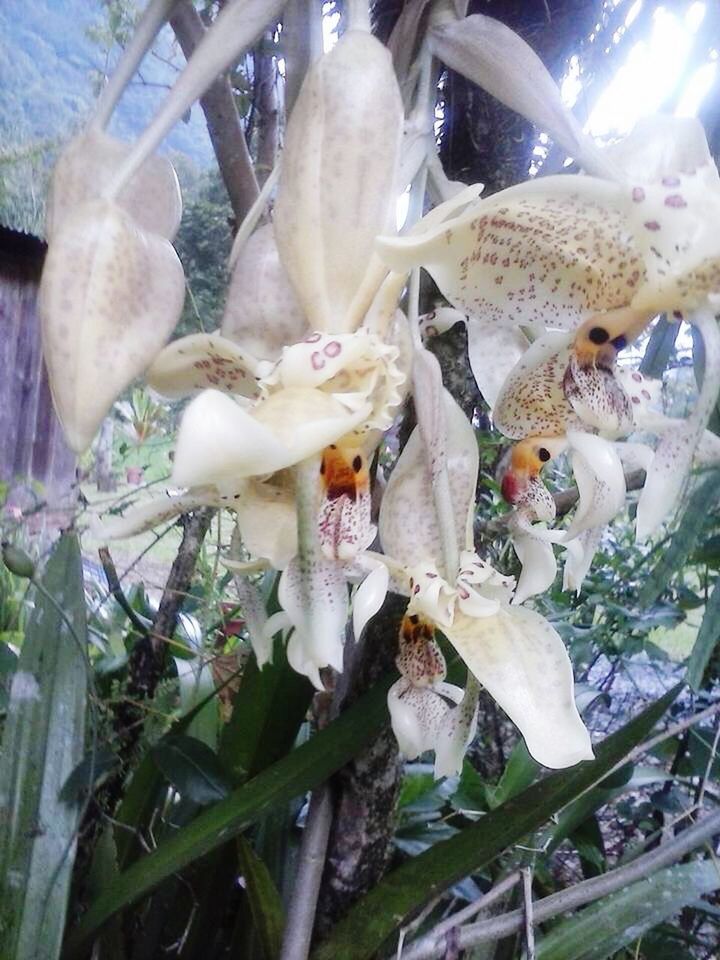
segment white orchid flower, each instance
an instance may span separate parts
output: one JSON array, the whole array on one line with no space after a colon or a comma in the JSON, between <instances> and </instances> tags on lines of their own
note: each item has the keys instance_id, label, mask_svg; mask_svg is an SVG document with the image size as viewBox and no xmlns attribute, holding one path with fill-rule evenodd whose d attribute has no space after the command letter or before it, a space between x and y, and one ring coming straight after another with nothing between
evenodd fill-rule
<instances>
[{"instance_id":1,"label":"white orchid flower","mask_svg":"<svg viewBox=\"0 0 720 960\"><path fill-rule=\"evenodd\" d=\"M380 539L387 556L373 558L388 566L393 588L410 596L408 614L441 630L465 662L472 677L484 686L519 727L534 757L549 767L565 767L592 756L590 739L574 704L572 668L560 636L543 617L512 602L513 583L475 555L471 539L478 464L477 447L472 427L447 392L443 399L446 426L445 453L457 540L462 547L459 570L449 581L441 557L443 541L434 509L431 472L418 428L414 431L395 467L384 495L379 518ZM404 675L394 689L391 709L396 711L401 743L428 744L440 731L453 727L456 765L462 758L459 714L454 725L436 699L417 692L418 684ZM408 708L399 716L397 700L404 693ZM454 699L441 689L433 689L445 701ZM460 709L444 702L449 711Z\"/></svg>"}]
</instances>

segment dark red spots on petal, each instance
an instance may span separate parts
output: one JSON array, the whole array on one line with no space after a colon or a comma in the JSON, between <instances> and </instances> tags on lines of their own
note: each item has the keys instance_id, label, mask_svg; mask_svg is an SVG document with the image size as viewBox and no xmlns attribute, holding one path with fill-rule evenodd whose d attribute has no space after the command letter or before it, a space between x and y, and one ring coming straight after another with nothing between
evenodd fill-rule
<instances>
[{"instance_id":1,"label":"dark red spots on petal","mask_svg":"<svg viewBox=\"0 0 720 960\"><path fill-rule=\"evenodd\" d=\"M634 187L632 191L632 200L635 202L640 202L644 200L646 195L644 189L641 187Z\"/></svg>"},{"instance_id":2,"label":"dark red spots on petal","mask_svg":"<svg viewBox=\"0 0 720 960\"><path fill-rule=\"evenodd\" d=\"M664 202L665 206L678 209L687 207L687 201L679 194L673 194L666 197Z\"/></svg>"},{"instance_id":3,"label":"dark red spots on petal","mask_svg":"<svg viewBox=\"0 0 720 960\"><path fill-rule=\"evenodd\" d=\"M648 221L644 223L644 227L648 230L653 231L658 231L661 229L660 225L658 221Z\"/></svg>"}]
</instances>

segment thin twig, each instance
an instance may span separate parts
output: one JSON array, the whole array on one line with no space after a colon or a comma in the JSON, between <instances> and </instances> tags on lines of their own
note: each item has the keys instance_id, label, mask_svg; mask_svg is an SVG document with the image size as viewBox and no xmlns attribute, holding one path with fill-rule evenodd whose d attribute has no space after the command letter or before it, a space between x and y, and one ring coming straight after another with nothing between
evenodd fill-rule
<instances>
[{"instance_id":1,"label":"thin twig","mask_svg":"<svg viewBox=\"0 0 720 960\"><path fill-rule=\"evenodd\" d=\"M632 883L645 879L662 868L676 862L720 832L720 812L716 812L690 827L678 836L628 864L600 876L582 882L534 903L533 918L536 925L560 914L573 911L582 906L624 888ZM498 940L523 930L525 910L517 909L506 914L460 928L457 942L459 949L466 950L482 942ZM443 955L444 945L437 945L434 937L429 935L406 953L404 960L432 960Z\"/></svg>"},{"instance_id":2,"label":"thin twig","mask_svg":"<svg viewBox=\"0 0 720 960\"><path fill-rule=\"evenodd\" d=\"M451 930L460 926L488 908L507 893L517 884L521 877L520 871L514 871L498 883L480 898L436 925L426 936L411 945L403 955L403 960L415 960L416 952L425 949L430 945L439 945L439 941L447 935ZM417 953L417 957L423 954Z\"/></svg>"},{"instance_id":3,"label":"thin twig","mask_svg":"<svg viewBox=\"0 0 720 960\"><path fill-rule=\"evenodd\" d=\"M283 938L280 960L306 960L309 952L315 918L317 900L320 888L332 820L333 806L330 787L324 783L312 795L299 855L299 865L295 881L295 893L290 903Z\"/></svg>"},{"instance_id":4,"label":"thin twig","mask_svg":"<svg viewBox=\"0 0 720 960\"><path fill-rule=\"evenodd\" d=\"M107 581L110 592L126 615L135 629L142 635L148 635L148 628L138 616L127 599L122 589L115 565L107 546L98 547L98 553Z\"/></svg>"},{"instance_id":5,"label":"thin twig","mask_svg":"<svg viewBox=\"0 0 720 960\"><path fill-rule=\"evenodd\" d=\"M524 909L525 936L526 944L526 960L535 960L535 948L532 888L532 869L528 867L522 869Z\"/></svg>"},{"instance_id":6,"label":"thin twig","mask_svg":"<svg viewBox=\"0 0 720 960\"><path fill-rule=\"evenodd\" d=\"M701 783L696 806L701 807L703 802L707 781L709 780L712 767L715 759L720 738L720 719L716 723L716 729L712 747L708 759L705 771Z\"/></svg>"}]
</instances>

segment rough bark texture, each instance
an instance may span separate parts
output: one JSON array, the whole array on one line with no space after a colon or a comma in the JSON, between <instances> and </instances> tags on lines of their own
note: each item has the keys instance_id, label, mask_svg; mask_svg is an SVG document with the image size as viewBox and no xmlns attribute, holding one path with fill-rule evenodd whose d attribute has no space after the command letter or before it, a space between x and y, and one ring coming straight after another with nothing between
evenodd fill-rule
<instances>
[{"instance_id":1,"label":"rough bark texture","mask_svg":"<svg viewBox=\"0 0 720 960\"><path fill-rule=\"evenodd\" d=\"M205 116L210 137L222 177L227 190L236 220L239 224L258 195L258 185L242 127L240 122L228 76L223 73L208 89L200 101ZM170 22L185 57L189 59L203 35L205 28L199 15L189 0L182 0Z\"/></svg>"},{"instance_id":2,"label":"rough bark texture","mask_svg":"<svg viewBox=\"0 0 720 960\"><path fill-rule=\"evenodd\" d=\"M114 492L117 487L117 478L113 473L112 462L114 427L114 422L111 417L106 417L101 426L95 449L95 478L99 492Z\"/></svg>"},{"instance_id":3,"label":"rough bark texture","mask_svg":"<svg viewBox=\"0 0 720 960\"><path fill-rule=\"evenodd\" d=\"M402 768L394 735L388 725L374 743L339 772L334 781L336 806L316 920L316 934L321 938L356 900L375 885L385 872L392 856L393 813L399 788ZM381 611L368 626L362 645L350 670L343 705L348 706L387 672L394 669L399 627L407 602L405 598L390 595ZM340 686L336 695L344 696Z\"/></svg>"},{"instance_id":4,"label":"rough bark texture","mask_svg":"<svg viewBox=\"0 0 720 960\"><path fill-rule=\"evenodd\" d=\"M277 68L272 56L260 51L254 55L255 73L255 85L254 108L257 114L257 156L256 169L258 178L261 184L267 179L276 162L279 145L280 115L278 89ZM266 36L266 42L270 42L272 36Z\"/></svg>"}]
</instances>

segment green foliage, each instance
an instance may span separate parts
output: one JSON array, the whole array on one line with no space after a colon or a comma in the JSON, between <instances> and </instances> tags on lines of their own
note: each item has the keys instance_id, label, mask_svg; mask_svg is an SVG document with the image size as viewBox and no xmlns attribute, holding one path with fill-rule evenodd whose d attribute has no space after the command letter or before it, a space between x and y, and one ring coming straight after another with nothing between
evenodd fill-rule
<instances>
[{"instance_id":1,"label":"green foliage","mask_svg":"<svg viewBox=\"0 0 720 960\"><path fill-rule=\"evenodd\" d=\"M55 548L40 585L35 591L34 605L10 690L8 715L3 735L0 768L0 873L3 882L0 903L0 935L6 960L58 957L62 940L79 816L78 797L64 798L61 790L82 756L85 718L85 670L86 624L79 545L75 535L66 534Z\"/></svg>"}]
</instances>

